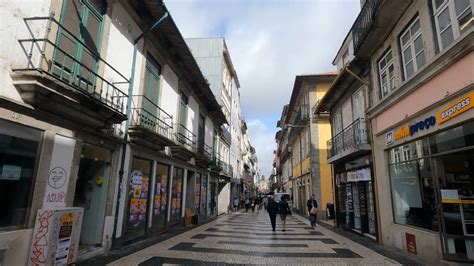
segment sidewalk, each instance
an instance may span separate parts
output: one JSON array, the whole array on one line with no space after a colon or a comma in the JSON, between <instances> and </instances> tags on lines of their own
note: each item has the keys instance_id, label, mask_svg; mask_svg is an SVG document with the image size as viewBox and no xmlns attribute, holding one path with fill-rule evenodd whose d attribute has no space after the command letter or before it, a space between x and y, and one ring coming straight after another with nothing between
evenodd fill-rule
<instances>
[{"instance_id":1,"label":"sidewalk","mask_svg":"<svg viewBox=\"0 0 474 266\"><path fill-rule=\"evenodd\" d=\"M206 224L215 220L219 217L221 217L232 214L230 213L218 216L214 216L209 218L196 225L186 227L181 225L174 226L169 228L162 233L150 238L125 246L120 249L113 249L104 254L93 257L82 261L78 261L75 265L82 266L91 266L104 265L141 250L156 244L167 240L181 234Z\"/></svg>"}]
</instances>

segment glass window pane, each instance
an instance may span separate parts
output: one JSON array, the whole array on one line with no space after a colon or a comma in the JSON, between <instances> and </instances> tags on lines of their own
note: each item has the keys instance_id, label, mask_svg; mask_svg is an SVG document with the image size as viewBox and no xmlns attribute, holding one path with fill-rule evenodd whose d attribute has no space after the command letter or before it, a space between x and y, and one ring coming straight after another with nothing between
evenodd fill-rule
<instances>
[{"instance_id":1,"label":"glass window pane","mask_svg":"<svg viewBox=\"0 0 474 266\"><path fill-rule=\"evenodd\" d=\"M389 78L393 78L394 74L394 67L392 63L388 68Z\"/></svg>"},{"instance_id":2,"label":"glass window pane","mask_svg":"<svg viewBox=\"0 0 474 266\"><path fill-rule=\"evenodd\" d=\"M462 15L458 17L458 21L460 33L462 34L467 30L471 28L474 23L468 24L470 23L473 16L472 14L472 10L470 7L469 9L465 11Z\"/></svg>"},{"instance_id":3,"label":"glass window pane","mask_svg":"<svg viewBox=\"0 0 474 266\"><path fill-rule=\"evenodd\" d=\"M417 65L417 69L419 69L423 67L425 65L426 61L425 57L424 52L420 53L416 58Z\"/></svg>"},{"instance_id":4,"label":"glass window pane","mask_svg":"<svg viewBox=\"0 0 474 266\"><path fill-rule=\"evenodd\" d=\"M417 160L405 163L401 163L390 166L390 174L394 219L396 223L411 225L431 230L437 230L438 222L436 211L436 204L433 183L429 161L424 159Z\"/></svg>"},{"instance_id":5,"label":"glass window pane","mask_svg":"<svg viewBox=\"0 0 474 266\"><path fill-rule=\"evenodd\" d=\"M450 16L449 12L449 8L447 6L440 14L438 17L438 20L439 32L442 32L445 28L451 24Z\"/></svg>"},{"instance_id":6,"label":"glass window pane","mask_svg":"<svg viewBox=\"0 0 474 266\"><path fill-rule=\"evenodd\" d=\"M379 69L383 69L386 65L386 63L385 59L382 59L379 64Z\"/></svg>"},{"instance_id":7,"label":"glass window pane","mask_svg":"<svg viewBox=\"0 0 474 266\"><path fill-rule=\"evenodd\" d=\"M406 76L407 78L411 76L414 72L414 70L413 61L412 61L406 65L405 68L406 72Z\"/></svg>"},{"instance_id":8,"label":"glass window pane","mask_svg":"<svg viewBox=\"0 0 474 266\"><path fill-rule=\"evenodd\" d=\"M450 27L446 29L443 33L440 34L441 38L442 46L444 48L450 45L454 39L452 27L450 25Z\"/></svg>"},{"instance_id":9,"label":"glass window pane","mask_svg":"<svg viewBox=\"0 0 474 266\"><path fill-rule=\"evenodd\" d=\"M422 49L423 51L423 39L421 34L420 36L416 38L414 42L415 54L418 54Z\"/></svg>"},{"instance_id":10,"label":"glass window pane","mask_svg":"<svg viewBox=\"0 0 474 266\"><path fill-rule=\"evenodd\" d=\"M411 60L412 58L412 54L411 49L409 46L408 48L404 50L403 55L405 63L405 64Z\"/></svg>"},{"instance_id":11,"label":"glass window pane","mask_svg":"<svg viewBox=\"0 0 474 266\"><path fill-rule=\"evenodd\" d=\"M403 46L407 43L410 38L410 32L408 29L404 35L402 35L401 39L401 43Z\"/></svg>"},{"instance_id":12,"label":"glass window pane","mask_svg":"<svg viewBox=\"0 0 474 266\"><path fill-rule=\"evenodd\" d=\"M420 28L420 23L418 18L417 21L412 25L411 30L411 34L412 36L416 34Z\"/></svg>"},{"instance_id":13,"label":"glass window pane","mask_svg":"<svg viewBox=\"0 0 474 266\"><path fill-rule=\"evenodd\" d=\"M8 135L0 134L0 207L2 211L0 214L0 228L5 227L19 225L21 226L25 225L30 201L29 201L33 184L38 145L38 141L29 140Z\"/></svg>"},{"instance_id":14,"label":"glass window pane","mask_svg":"<svg viewBox=\"0 0 474 266\"><path fill-rule=\"evenodd\" d=\"M387 54L386 59L387 63L388 62L392 59L392 55L390 50Z\"/></svg>"},{"instance_id":15,"label":"glass window pane","mask_svg":"<svg viewBox=\"0 0 474 266\"><path fill-rule=\"evenodd\" d=\"M167 210L168 196L168 192L167 188L169 175L169 166L161 163L156 163L156 169L155 184L153 202L153 216L152 221L154 226L158 228L162 228L165 226L165 222Z\"/></svg>"},{"instance_id":16,"label":"glass window pane","mask_svg":"<svg viewBox=\"0 0 474 266\"><path fill-rule=\"evenodd\" d=\"M437 9L446 1L444 0L436 0L434 1L435 7L435 9Z\"/></svg>"},{"instance_id":17,"label":"glass window pane","mask_svg":"<svg viewBox=\"0 0 474 266\"><path fill-rule=\"evenodd\" d=\"M474 122L470 122L461 126L430 136L430 141L431 149L432 153L437 153L451 150L474 145Z\"/></svg>"},{"instance_id":18,"label":"glass window pane","mask_svg":"<svg viewBox=\"0 0 474 266\"><path fill-rule=\"evenodd\" d=\"M470 0L454 0L455 7L456 13L457 17L458 16L469 6L470 6Z\"/></svg>"}]
</instances>

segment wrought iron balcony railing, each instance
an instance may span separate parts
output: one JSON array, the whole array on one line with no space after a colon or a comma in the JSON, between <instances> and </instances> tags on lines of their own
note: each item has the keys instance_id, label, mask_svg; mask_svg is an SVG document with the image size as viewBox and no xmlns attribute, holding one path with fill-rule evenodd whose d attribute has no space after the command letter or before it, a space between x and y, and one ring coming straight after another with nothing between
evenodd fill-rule
<instances>
[{"instance_id":1,"label":"wrought iron balcony railing","mask_svg":"<svg viewBox=\"0 0 474 266\"><path fill-rule=\"evenodd\" d=\"M354 51L357 51L360 47L370 30L373 25L374 21L374 16L382 0L366 0L366 1L354 23L353 30L352 28L353 39Z\"/></svg>"},{"instance_id":2,"label":"wrought iron balcony railing","mask_svg":"<svg viewBox=\"0 0 474 266\"><path fill-rule=\"evenodd\" d=\"M13 71L37 71L46 74L60 82L68 85L75 90L84 94L122 114L126 114L127 94L123 92L128 90L129 80L113 67L105 60L101 58L98 52L92 49L67 29L53 17L31 17L29 18L23 18L32 38L18 40L27 58L26 66L22 68L17 68ZM58 33L68 41L67 45L58 40L52 36L49 36L53 28L57 29ZM45 26L46 24L46 34L42 35L38 29ZM80 49L81 55L76 54Z\"/></svg>"},{"instance_id":3,"label":"wrought iron balcony railing","mask_svg":"<svg viewBox=\"0 0 474 266\"><path fill-rule=\"evenodd\" d=\"M196 135L191 131L182 125L183 124L177 123L179 124L175 124L175 129L176 143L183 146L184 147L188 150L192 152L196 152Z\"/></svg>"},{"instance_id":4,"label":"wrought iron balcony railing","mask_svg":"<svg viewBox=\"0 0 474 266\"><path fill-rule=\"evenodd\" d=\"M147 129L152 131L157 134L167 138L171 140L173 139L173 130L172 125L173 117L167 113L156 104L147 97L143 95L132 95L131 121L130 122L131 126L139 126Z\"/></svg>"},{"instance_id":5,"label":"wrought iron balcony railing","mask_svg":"<svg viewBox=\"0 0 474 266\"><path fill-rule=\"evenodd\" d=\"M212 147L203 142L198 142L197 147L197 154L202 157L206 160L210 161L212 158Z\"/></svg>"},{"instance_id":6,"label":"wrought iron balcony railing","mask_svg":"<svg viewBox=\"0 0 474 266\"><path fill-rule=\"evenodd\" d=\"M347 150L356 148L360 147L360 145L369 143L369 137L367 127L367 123L364 118L359 118L352 123L331 139L327 142L328 148L328 159L334 156L342 153Z\"/></svg>"}]
</instances>

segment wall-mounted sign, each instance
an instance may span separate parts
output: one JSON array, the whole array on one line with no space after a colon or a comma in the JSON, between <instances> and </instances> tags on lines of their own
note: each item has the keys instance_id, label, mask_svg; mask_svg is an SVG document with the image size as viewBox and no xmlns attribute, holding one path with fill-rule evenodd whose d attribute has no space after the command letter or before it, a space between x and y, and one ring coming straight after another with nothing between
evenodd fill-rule
<instances>
[{"instance_id":1,"label":"wall-mounted sign","mask_svg":"<svg viewBox=\"0 0 474 266\"><path fill-rule=\"evenodd\" d=\"M441 124L473 108L474 108L474 102L473 104L472 100L474 97L474 91L473 91L457 99L457 100L438 111L437 115L438 123Z\"/></svg>"},{"instance_id":2,"label":"wall-mounted sign","mask_svg":"<svg viewBox=\"0 0 474 266\"><path fill-rule=\"evenodd\" d=\"M407 251L413 253L413 254L417 254L416 239L415 235L407 233L406 234L406 243Z\"/></svg>"},{"instance_id":3,"label":"wall-mounted sign","mask_svg":"<svg viewBox=\"0 0 474 266\"><path fill-rule=\"evenodd\" d=\"M394 132L390 131L386 133L386 145L390 145L395 141L411 136L412 136L418 132L423 130L428 129L436 124L436 117L432 116L431 116L410 125L406 125L402 127Z\"/></svg>"}]
</instances>

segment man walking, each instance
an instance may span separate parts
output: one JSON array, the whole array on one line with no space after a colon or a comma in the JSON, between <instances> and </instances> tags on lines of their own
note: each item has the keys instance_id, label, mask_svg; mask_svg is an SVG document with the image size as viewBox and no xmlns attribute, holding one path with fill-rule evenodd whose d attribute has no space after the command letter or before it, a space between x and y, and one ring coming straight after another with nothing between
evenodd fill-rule
<instances>
[{"instance_id":1,"label":"man walking","mask_svg":"<svg viewBox=\"0 0 474 266\"><path fill-rule=\"evenodd\" d=\"M247 213L250 206L250 202L249 198L246 198L245 201L245 207Z\"/></svg>"},{"instance_id":2,"label":"man walking","mask_svg":"<svg viewBox=\"0 0 474 266\"><path fill-rule=\"evenodd\" d=\"M260 196L257 196L255 199L255 207L257 211L256 212L258 215L260 206L261 201Z\"/></svg>"},{"instance_id":3,"label":"man walking","mask_svg":"<svg viewBox=\"0 0 474 266\"><path fill-rule=\"evenodd\" d=\"M307 201L307 205L309 217L310 224L314 227L316 224L316 220L318 204L316 200L315 199L315 194L312 194L312 197Z\"/></svg>"},{"instance_id":4,"label":"man walking","mask_svg":"<svg viewBox=\"0 0 474 266\"><path fill-rule=\"evenodd\" d=\"M233 200L234 213L235 212L237 212L239 208L239 204L240 202L237 196L235 196Z\"/></svg>"},{"instance_id":5,"label":"man walking","mask_svg":"<svg viewBox=\"0 0 474 266\"><path fill-rule=\"evenodd\" d=\"M286 219L288 214L291 215L292 215L291 210L287 201L286 197L282 197L280 202L279 203L279 209L280 217L282 221L283 229L282 231L285 232L286 228Z\"/></svg>"},{"instance_id":6,"label":"man walking","mask_svg":"<svg viewBox=\"0 0 474 266\"><path fill-rule=\"evenodd\" d=\"M273 198L269 198L268 200L267 211L269 215L271 223L272 229L272 231L275 231L276 227L276 216L279 210L279 206L278 203L275 202Z\"/></svg>"}]
</instances>

